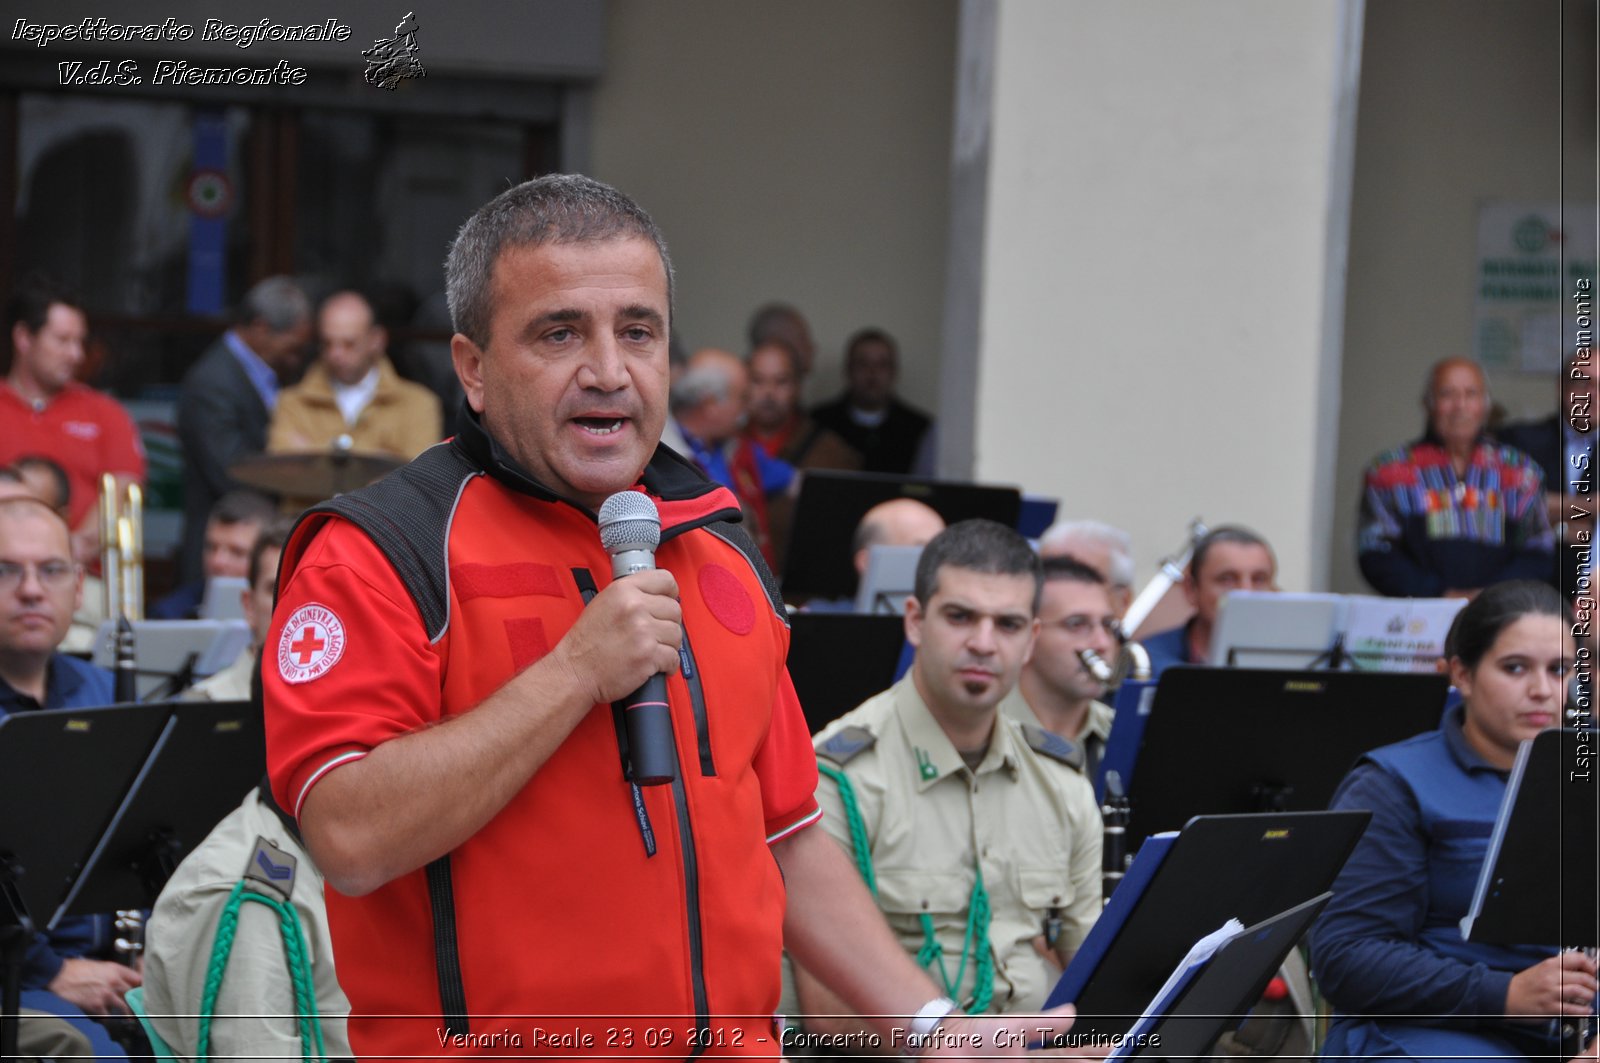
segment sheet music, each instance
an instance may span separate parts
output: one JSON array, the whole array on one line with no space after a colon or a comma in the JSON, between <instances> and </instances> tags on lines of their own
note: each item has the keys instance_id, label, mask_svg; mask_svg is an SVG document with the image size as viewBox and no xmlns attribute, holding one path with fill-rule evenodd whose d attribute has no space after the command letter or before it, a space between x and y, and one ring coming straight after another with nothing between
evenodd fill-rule
<instances>
[{"instance_id":1,"label":"sheet music","mask_svg":"<svg viewBox=\"0 0 1600 1063\"><path fill-rule=\"evenodd\" d=\"M1179 994L1200 969L1204 967L1221 947L1246 929L1238 919L1230 918L1223 926L1198 940L1169 976L1142 1015L1107 1059L1126 1058L1142 1041L1142 1035L1147 1034L1159 1018L1167 1013Z\"/></svg>"}]
</instances>

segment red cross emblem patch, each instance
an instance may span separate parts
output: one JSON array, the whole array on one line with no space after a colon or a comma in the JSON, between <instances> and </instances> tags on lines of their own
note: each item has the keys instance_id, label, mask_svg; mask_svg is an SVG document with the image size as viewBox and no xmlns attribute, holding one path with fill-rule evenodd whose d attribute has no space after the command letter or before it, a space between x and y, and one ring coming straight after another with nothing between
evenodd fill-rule
<instances>
[{"instance_id":1,"label":"red cross emblem patch","mask_svg":"<svg viewBox=\"0 0 1600 1063\"><path fill-rule=\"evenodd\" d=\"M345 648L345 630L342 622L332 610L318 603L310 603L296 610L284 624L277 649L277 658L281 676L287 683L304 683L318 678L334 666L342 656Z\"/></svg>"}]
</instances>

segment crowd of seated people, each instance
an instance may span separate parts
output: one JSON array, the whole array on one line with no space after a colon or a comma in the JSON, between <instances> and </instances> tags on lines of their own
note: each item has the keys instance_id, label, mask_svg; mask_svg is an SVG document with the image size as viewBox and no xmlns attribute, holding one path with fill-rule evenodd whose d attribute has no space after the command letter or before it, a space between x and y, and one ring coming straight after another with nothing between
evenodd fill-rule
<instances>
[{"instance_id":1,"label":"crowd of seated people","mask_svg":"<svg viewBox=\"0 0 1600 1063\"><path fill-rule=\"evenodd\" d=\"M1350 1059L1400 1055L1525 1058L1551 1053L1544 1019L1593 1012L1596 967L1580 953L1465 947L1451 935L1518 742L1560 722L1575 649L1554 550L1593 531L1560 504L1568 472L1592 462L1592 379L1569 361L1559 416L1491 434L1486 379L1475 363L1447 358L1429 371L1423 437L1376 457L1366 474L1358 549L1362 572L1380 594L1468 598L1447 644L1448 673L1463 700L1436 732L1368 754L1342 785L1333 805L1376 812L1312 938L1313 974L1335 1013L1324 1053ZM1099 520L1062 521L1031 548L1012 531L969 521L954 524L908 497L863 513L853 546L858 577L873 543L927 546L905 620L910 668L897 683L816 736L828 828L866 877L902 942L968 1010L1035 1011L1099 912L1100 826L1089 788L1116 722L1107 681L1088 661L1115 657L1137 582L1129 536ZM63 924L34 943L24 975L25 1055L121 1057L124 1050L94 1018L125 1015L124 993L144 982L153 1029L182 1055L196 1054L203 1030L212 1055L298 1055L310 1028L293 1020L295 994L314 996L326 1055L349 1056L317 870L292 818L258 787L184 863L157 905L143 974L108 957L95 921ZM407 460L440 439L444 417L432 393L398 378L369 300L345 290L316 303L294 280L272 277L247 292L234 323L185 376L178 405L188 516L180 581L150 608L153 618L194 617L209 578L238 578L252 645L186 698L248 701L267 638L278 564L293 518L281 502L240 487L228 470L247 455L373 449ZM110 702L110 676L61 651L82 596L98 556L93 506L102 473L137 482L147 473L134 424L113 400L75 381L89 320L70 292L33 280L11 303L11 368L0 390L0 595L0 715ZM816 351L808 323L793 307L773 303L754 316L744 355L708 347L686 358L671 387L671 420L685 460L733 490L769 566L781 573L798 484L808 469L927 474L935 445L933 421L895 395L899 346L883 329L860 329L844 346L845 392L808 411L799 400ZM1143 640L1156 669L1207 664L1221 603L1232 589L1277 590L1277 558L1264 536L1240 525L1219 525L1197 542L1179 589L1193 616ZM801 969L785 988L812 1030L849 1031L858 1025ZM273 962L271 980L256 980L261 955L278 958L300 941L302 986ZM234 972L201 1021L209 964ZM240 874L259 857L294 870L287 882ZM238 936L219 962L217 924L231 904ZM849 610L851 603L817 601L811 611ZM301 358L314 346L320 355L301 377ZM1023 842L1054 837L1049 853Z\"/></svg>"}]
</instances>

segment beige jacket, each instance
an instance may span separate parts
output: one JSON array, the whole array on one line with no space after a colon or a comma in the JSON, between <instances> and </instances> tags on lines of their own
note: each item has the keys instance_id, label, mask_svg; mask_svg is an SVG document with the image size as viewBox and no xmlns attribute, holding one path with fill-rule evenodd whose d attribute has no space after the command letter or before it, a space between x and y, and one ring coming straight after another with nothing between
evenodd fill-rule
<instances>
[{"instance_id":1,"label":"beige jacket","mask_svg":"<svg viewBox=\"0 0 1600 1063\"><path fill-rule=\"evenodd\" d=\"M442 439L442 417L438 398L427 388L400 378L387 357L378 361L379 380L376 392L353 425L348 425L335 400L331 380L321 362L314 364L299 384L281 391L272 419L267 446L268 452L325 451L342 435L350 435L354 450L386 452L408 460Z\"/></svg>"}]
</instances>

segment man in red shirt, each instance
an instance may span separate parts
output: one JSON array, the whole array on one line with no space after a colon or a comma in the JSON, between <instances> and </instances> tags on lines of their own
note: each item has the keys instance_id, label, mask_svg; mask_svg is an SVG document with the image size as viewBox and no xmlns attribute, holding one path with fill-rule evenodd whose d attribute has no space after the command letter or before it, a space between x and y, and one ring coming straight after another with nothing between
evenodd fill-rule
<instances>
[{"instance_id":1,"label":"man in red shirt","mask_svg":"<svg viewBox=\"0 0 1600 1063\"><path fill-rule=\"evenodd\" d=\"M780 1055L774 1021L783 946L855 1009L877 1020L884 1045L984 1056L1021 1053L1028 1039L1071 1022L1066 1013L1025 1020L963 1017L896 942L842 851L815 824L816 763L785 663L786 617L732 495L658 443L666 415L671 271L656 225L622 194L586 178L556 175L508 189L467 221L447 261L455 364L471 408L459 435L378 484L317 507L301 520L285 551L262 671L272 784L327 878L329 923L351 1009L350 1042L360 1058L508 1051L625 1056ZM677 777L666 785L635 785L627 771L615 705L655 674L665 674ZM641 489L657 503L663 531L654 569L613 581L594 515L610 494Z\"/></svg>"},{"instance_id":2,"label":"man in red shirt","mask_svg":"<svg viewBox=\"0 0 1600 1063\"><path fill-rule=\"evenodd\" d=\"M42 277L26 278L8 304L6 322L11 342L12 357L9 372L0 388L0 419L8 428L0 437L0 464L8 464L25 455L37 455L52 459L66 471L71 486L68 519L73 530L74 554L82 561L97 553L99 536L95 514L101 474L114 473L120 484L145 481L146 461L138 430L119 402L78 382L74 377L84 361L88 322L75 297Z\"/></svg>"}]
</instances>

